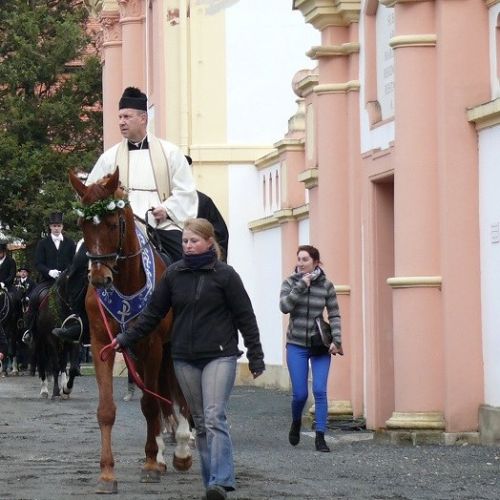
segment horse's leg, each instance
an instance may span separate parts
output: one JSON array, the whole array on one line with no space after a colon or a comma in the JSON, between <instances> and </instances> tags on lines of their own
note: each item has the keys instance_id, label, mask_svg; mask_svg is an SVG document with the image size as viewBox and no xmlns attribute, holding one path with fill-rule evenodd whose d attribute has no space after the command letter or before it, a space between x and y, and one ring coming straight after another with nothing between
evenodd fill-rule
<instances>
[{"instance_id":1,"label":"horse's leg","mask_svg":"<svg viewBox=\"0 0 500 500\"><path fill-rule=\"evenodd\" d=\"M34 355L36 356L36 360L35 365L38 365L38 372L41 383L40 398L48 398L49 391L48 390L47 372L46 368L47 360L47 351L40 340L38 339L35 344L35 348Z\"/></svg>"},{"instance_id":2,"label":"horse's leg","mask_svg":"<svg viewBox=\"0 0 500 500\"><path fill-rule=\"evenodd\" d=\"M189 444L191 437L189 422L187 418L181 413L175 435L176 441L176 447L174 451L173 464L175 469L181 471L185 471L190 469L192 465L192 453Z\"/></svg>"},{"instance_id":3,"label":"horse's leg","mask_svg":"<svg viewBox=\"0 0 500 500\"><path fill-rule=\"evenodd\" d=\"M71 394L75 378L79 372L78 364L79 358L80 348L80 344L72 344L69 348L69 356L70 362L69 377L66 382L62 385L62 391L63 395L69 398L70 393Z\"/></svg>"},{"instance_id":4,"label":"horse's leg","mask_svg":"<svg viewBox=\"0 0 500 500\"><path fill-rule=\"evenodd\" d=\"M161 436L160 413L160 406L158 400L153 396L143 392L141 399L141 408L147 424L147 433L145 449L145 463L141 472L141 482L159 482L161 473L165 471L166 467L163 459L163 464L159 464L157 460L159 449L158 439L162 440ZM148 383L148 376L145 375L145 382L146 386L157 393L157 384L152 384Z\"/></svg>"},{"instance_id":5,"label":"horse's leg","mask_svg":"<svg viewBox=\"0 0 500 500\"><path fill-rule=\"evenodd\" d=\"M189 470L192 465L192 453L189 444L191 439L191 435L188 418L189 412L187 403L183 395L176 377L170 350L170 346L167 344L164 349L164 357L159 381L162 393L166 398L177 403L180 408L180 414L177 420L177 425L175 429L175 433L176 447L174 451L173 461L173 465L176 470L183 471ZM175 416L175 412L173 407L169 408L163 408L165 413L165 409Z\"/></svg>"},{"instance_id":6,"label":"horse's leg","mask_svg":"<svg viewBox=\"0 0 500 500\"><path fill-rule=\"evenodd\" d=\"M104 494L111 493L117 493L117 483L114 468L114 461L111 444L111 434L116 414L116 407L113 397L113 386L112 373L115 355L113 351L107 361L101 361L99 354L103 344L95 342L93 338L91 347L99 395L99 399L97 411L97 418L101 434L101 452L100 465L101 473L99 477L96 492Z\"/></svg>"}]
</instances>

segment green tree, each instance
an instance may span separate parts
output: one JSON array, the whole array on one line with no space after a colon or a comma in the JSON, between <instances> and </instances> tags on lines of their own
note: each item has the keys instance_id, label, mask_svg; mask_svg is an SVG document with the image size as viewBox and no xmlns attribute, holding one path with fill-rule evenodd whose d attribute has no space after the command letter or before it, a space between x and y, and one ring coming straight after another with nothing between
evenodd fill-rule
<instances>
[{"instance_id":1,"label":"green tree","mask_svg":"<svg viewBox=\"0 0 500 500\"><path fill-rule=\"evenodd\" d=\"M83 3L66 0L0 0L0 231L10 239L22 240L29 246L33 245L47 229L47 217L50 212L60 209L65 215L65 229L75 232L75 218L70 207L75 197L68 180L68 169L88 171L102 150L102 101L101 66L86 29L88 13Z\"/></svg>"}]
</instances>

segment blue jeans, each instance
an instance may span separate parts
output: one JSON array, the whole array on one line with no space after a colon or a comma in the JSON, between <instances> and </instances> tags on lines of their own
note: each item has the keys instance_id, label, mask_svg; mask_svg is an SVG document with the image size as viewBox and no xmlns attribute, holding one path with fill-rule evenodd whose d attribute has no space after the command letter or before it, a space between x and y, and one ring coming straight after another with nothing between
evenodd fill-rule
<instances>
[{"instance_id":1,"label":"blue jeans","mask_svg":"<svg viewBox=\"0 0 500 500\"><path fill-rule=\"evenodd\" d=\"M327 399L327 383L331 359L331 355L327 354L318 356L311 356L309 348L287 343L287 364L290 376L292 387L292 417L294 421L301 420L303 411L308 395L308 387L309 359L311 364L312 376L312 387L315 403L315 427L316 431L325 432L326 428L328 408Z\"/></svg>"},{"instance_id":2,"label":"blue jeans","mask_svg":"<svg viewBox=\"0 0 500 500\"><path fill-rule=\"evenodd\" d=\"M174 366L176 375L191 412L196 427L196 442L200 457L202 477L205 487L215 484L230 490L235 488L235 479L232 444L226 414L228 402L235 381L237 356L230 356L213 359L190 362L183 360L174 359Z\"/></svg>"}]
</instances>

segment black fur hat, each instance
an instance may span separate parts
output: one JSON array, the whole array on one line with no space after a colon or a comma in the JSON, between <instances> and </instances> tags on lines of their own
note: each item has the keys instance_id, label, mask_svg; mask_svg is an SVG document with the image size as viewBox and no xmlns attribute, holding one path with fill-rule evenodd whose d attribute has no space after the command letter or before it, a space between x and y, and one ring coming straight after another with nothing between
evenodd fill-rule
<instances>
[{"instance_id":1,"label":"black fur hat","mask_svg":"<svg viewBox=\"0 0 500 500\"><path fill-rule=\"evenodd\" d=\"M127 87L124 91L121 98L119 102L119 110L124 108L128 108L135 109L143 111L147 111L147 96L139 89L135 87Z\"/></svg>"}]
</instances>

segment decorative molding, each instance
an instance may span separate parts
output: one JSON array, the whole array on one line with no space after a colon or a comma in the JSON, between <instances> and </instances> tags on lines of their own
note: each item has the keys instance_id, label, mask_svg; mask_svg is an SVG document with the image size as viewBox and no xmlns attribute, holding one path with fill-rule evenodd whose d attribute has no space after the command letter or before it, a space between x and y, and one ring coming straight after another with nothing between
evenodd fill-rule
<instances>
[{"instance_id":1,"label":"decorative molding","mask_svg":"<svg viewBox=\"0 0 500 500\"><path fill-rule=\"evenodd\" d=\"M386 421L386 427L390 429L399 429L432 430L445 430L445 420L442 412L393 412L393 413L390 419Z\"/></svg>"},{"instance_id":2,"label":"decorative molding","mask_svg":"<svg viewBox=\"0 0 500 500\"><path fill-rule=\"evenodd\" d=\"M316 187L318 184L318 179L319 175L318 172L318 168L311 168L305 170L298 174L297 180L300 182L303 182L306 189L310 189Z\"/></svg>"},{"instance_id":3,"label":"decorative molding","mask_svg":"<svg viewBox=\"0 0 500 500\"><path fill-rule=\"evenodd\" d=\"M344 83L340 83L320 84L315 86L313 90L317 95L328 94L332 94L347 93L352 91L359 92L360 88L360 84L359 80L352 80Z\"/></svg>"},{"instance_id":4,"label":"decorative molding","mask_svg":"<svg viewBox=\"0 0 500 500\"><path fill-rule=\"evenodd\" d=\"M352 404L350 400L334 400L329 403L328 408L328 416L334 417L348 416L352 417L353 411ZM308 411L311 415L315 415L315 406L316 405L312 404Z\"/></svg>"},{"instance_id":5,"label":"decorative molding","mask_svg":"<svg viewBox=\"0 0 500 500\"><path fill-rule=\"evenodd\" d=\"M273 151L273 147L265 145L239 145L217 144L195 144L190 147L189 154L192 158L194 162L201 163L234 164L254 164L260 158Z\"/></svg>"},{"instance_id":6,"label":"decorative molding","mask_svg":"<svg viewBox=\"0 0 500 500\"><path fill-rule=\"evenodd\" d=\"M410 277L394 277L388 278L386 282L390 287L394 289L399 288L420 288L424 287L433 288L441 288L442 282L442 276L412 276Z\"/></svg>"},{"instance_id":7,"label":"decorative molding","mask_svg":"<svg viewBox=\"0 0 500 500\"><path fill-rule=\"evenodd\" d=\"M312 93L313 93L314 89L317 85L319 80L319 75L315 73L309 74L304 78L297 82L295 88L297 93L302 97L306 97Z\"/></svg>"},{"instance_id":8,"label":"decorative molding","mask_svg":"<svg viewBox=\"0 0 500 500\"><path fill-rule=\"evenodd\" d=\"M500 98L476 106L467 110L467 117L469 122L475 123L476 129L481 130L486 128L495 126L500 124ZM500 0L498 0L499 4Z\"/></svg>"},{"instance_id":9,"label":"decorative molding","mask_svg":"<svg viewBox=\"0 0 500 500\"><path fill-rule=\"evenodd\" d=\"M120 11L121 19L123 20L127 18L141 18L144 14L144 10L143 8L144 4L144 0L118 0Z\"/></svg>"},{"instance_id":10,"label":"decorative molding","mask_svg":"<svg viewBox=\"0 0 500 500\"><path fill-rule=\"evenodd\" d=\"M111 44L118 42L121 42L121 26L119 22L119 13L114 11L103 11L99 19L100 24L103 30L104 45Z\"/></svg>"},{"instance_id":11,"label":"decorative molding","mask_svg":"<svg viewBox=\"0 0 500 500\"><path fill-rule=\"evenodd\" d=\"M350 295L351 291L351 287L348 285L341 285L335 284L335 290L337 295Z\"/></svg>"},{"instance_id":12,"label":"decorative molding","mask_svg":"<svg viewBox=\"0 0 500 500\"><path fill-rule=\"evenodd\" d=\"M436 46L437 40L437 34L410 34L408 35L402 35L396 36L390 39L389 44L393 49L401 48L406 47L432 47Z\"/></svg>"},{"instance_id":13,"label":"decorative molding","mask_svg":"<svg viewBox=\"0 0 500 500\"><path fill-rule=\"evenodd\" d=\"M349 26L350 24L359 22L361 6L361 0L294 0L293 5L293 10L300 10L304 17L306 22L310 23L317 29L321 31L329 26Z\"/></svg>"},{"instance_id":14,"label":"decorative molding","mask_svg":"<svg viewBox=\"0 0 500 500\"><path fill-rule=\"evenodd\" d=\"M353 54L359 53L360 48L360 44L357 42L350 42L339 45L335 45L315 46L310 49L306 54L309 58L316 60L322 58L340 56L349 56Z\"/></svg>"},{"instance_id":15,"label":"decorative molding","mask_svg":"<svg viewBox=\"0 0 500 500\"><path fill-rule=\"evenodd\" d=\"M293 222L297 222L306 218L309 216L309 205L304 205L296 208L285 208L275 211L272 215L257 219L248 223L249 230L253 232L258 232L278 227L284 223Z\"/></svg>"},{"instance_id":16,"label":"decorative molding","mask_svg":"<svg viewBox=\"0 0 500 500\"><path fill-rule=\"evenodd\" d=\"M390 8L395 6L396 4L407 3L426 2L431 1L435 1L433 0L379 0L381 4L385 6Z\"/></svg>"},{"instance_id":17,"label":"decorative molding","mask_svg":"<svg viewBox=\"0 0 500 500\"><path fill-rule=\"evenodd\" d=\"M272 151L265 155L255 160L255 166L257 170L261 170L276 164L280 161L279 157L279 153L277 149L273 149Z\"/></svg>"}]
</instances>

